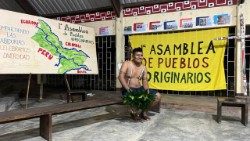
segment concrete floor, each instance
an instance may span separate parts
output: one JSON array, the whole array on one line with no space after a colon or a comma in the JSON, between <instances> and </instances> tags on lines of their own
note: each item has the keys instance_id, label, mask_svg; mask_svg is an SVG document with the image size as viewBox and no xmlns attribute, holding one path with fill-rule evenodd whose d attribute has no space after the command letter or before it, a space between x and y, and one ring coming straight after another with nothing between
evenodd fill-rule
<instances>
[{"instance_id":1,"label":"concrete floor","mask_svg":"<svg viewBox=\"0 0 250 141\"><path fill-rule=\"evenodd\" d=\"M92 141L174 141L225 141L250 141L250 128L245 126L240 123L240 108L223 107L222 113L223 117L220 125L215 121L216 115L216 97L189 96L183 95L163 95L161 109L161 113L150 112L151 121L135 122L130 119L126 112L127 108L121 105L116 105L80 111L59 115L53 116L53 132L52 139L55 141L79 141L83 140ZM0 124L0 140L19 141L19 140L30 141L43 141L44 139L39 136L39 123L37 118L23 121L10 123L6 124ZM62 94L59 94L48 97L39 103L34 99L29 99L29 107L43 106L61 103L65 102ZM103 96L108 97L119 96L119 93L98 91L92 91L96 95L88 99L102 98Z\"/></svg>"}]
</instances>

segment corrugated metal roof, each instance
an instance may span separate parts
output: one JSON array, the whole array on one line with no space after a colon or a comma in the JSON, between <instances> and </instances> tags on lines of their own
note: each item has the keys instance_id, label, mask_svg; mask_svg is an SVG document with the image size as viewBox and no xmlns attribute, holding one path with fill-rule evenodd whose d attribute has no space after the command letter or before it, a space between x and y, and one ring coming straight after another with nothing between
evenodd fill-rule
<instances>
[{"instance_id":1,"label":"corrugated metal roof","mask_svg":"<svg viewBox=\"0 0 250 141\"><path fill-rule=\"evenodd\" d=\"M0 8L3 9L9 10L12 11L20 12L25 13L25 12L19 4L18 6L18 3L14 0L0 0Z\"/></svg>"},{"instance_id":2,"label":"corrugated metal roof","mask_svg":"<svg viewBox=\"0 0 250 141\"><path fill-rule=\"evenodd\" d=\"M119 1L122 6L127 7L133 6L137 6L141 4L150 4L166 2L175 1L185 1L183 0L114 0L62 0L0 0L0 8L18 12L21 12L31 14L48 17L53 17L69 15L76 14L93 11L112 9L112 6L116 11L116 12L120 10L119 8L117 9L119 3L116 3ZM26 9L21 9L24 8Z\"/></svg>"},{"instance_id":3,"label":"corrugated metal roof","mask_svg":"<svg viewBox=\"0 0 250 141\"><path fill-rule=\"evenodd\" d=\"M136 3L141 2L152 1L154 0L120 0L120 3L124 5L127 4Z\"/></svg>"},{"instance_id":4,"label":"corrugated metal roof","mask_svg":"<svg viewBox=\"0 0 250 141\"><path fill-rule=\"evenodd\" d=\"M138 4L139 5L143 3L146 4L147 3L154 4L165 3L169 2L182 1L190 1L188 0L119 0L121 4L126 6L127 5L134 4Z\"/></svg>"},{"instance_id":5,"label":"corrugated metal roof","mask_svg":"<svg viewBox=\"0 0 250 141\"><path fill-rule=\"evenodd\" d=\"M53 14L60 13L67 13L77 11L84 11L101 8L104 7L112 7L110 0L28 0L29 2L36 11L41 15Z\"/></svg>"}]
</instances>

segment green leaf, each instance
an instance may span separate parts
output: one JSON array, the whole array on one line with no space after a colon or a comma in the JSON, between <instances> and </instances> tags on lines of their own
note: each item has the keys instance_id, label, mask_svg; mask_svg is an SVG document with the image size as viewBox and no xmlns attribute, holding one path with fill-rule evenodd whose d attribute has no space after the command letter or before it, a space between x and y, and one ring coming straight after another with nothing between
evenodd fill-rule
<instances>
[{"instance_id":1,"label":"green leaf","mask_svg":"<svg viewBox=\"0 0 250 141\"><path fill-rule=\"evenodd\" d=\"M145 91L137 91L135 92L127 92L127 93L123 98L123 102L128 105L134 108L139 109L145 110L149 108L150 105L155 98L155 95L149 94Z\"/></svg>"}]
</instances>

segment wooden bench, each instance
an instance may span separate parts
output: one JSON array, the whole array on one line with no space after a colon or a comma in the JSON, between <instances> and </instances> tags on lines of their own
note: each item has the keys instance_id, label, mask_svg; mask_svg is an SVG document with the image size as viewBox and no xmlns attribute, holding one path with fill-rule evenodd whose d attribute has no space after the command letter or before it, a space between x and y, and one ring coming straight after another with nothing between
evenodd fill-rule
<instances>
[{"instance_id":1,"label":"wooden bench","mask_svg":"<svg viewBox=\"0 0 250 141\"><path fill-rule=\"evenodd\" d=\"M217 122L219 123L221 122L222 106L240 107L241 107L241 123L246 126L247 126L248 122L248 103L247 98L239 98L235 97L237 98L217 98Z\"/></svg>"},{"instance_id":2,"label":"wooden bench","mask_svg":"<svg viewBox=\"0 0 250 141\"><path fill-rule=\"evenodd\" d=\"M0 113L0 123L6 123L23 120L39 117L40 117L40 136L49 141L53 140L52 139L52 115L60 114L65 113L81 110L99 107L117 104L121 104L123 100L119 99L107 99L105 100L98 99L94 100L90 100L82 102L71 103L56 105L49 106L45 107L41 107L26 109L18 110L3 112Z\"/></svg>"}]
</instances>

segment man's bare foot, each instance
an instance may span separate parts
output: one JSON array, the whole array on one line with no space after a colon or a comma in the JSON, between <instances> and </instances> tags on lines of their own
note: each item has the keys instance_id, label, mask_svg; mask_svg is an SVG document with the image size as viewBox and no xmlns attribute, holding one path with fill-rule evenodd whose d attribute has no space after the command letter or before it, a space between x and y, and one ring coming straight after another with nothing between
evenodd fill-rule
<instances>
[{"instance_id":1,"label":"man's bare foot","mask_svg":"<svg viewBox=\"0 0 250 141\"><path fill-rule=\"evenodd\" d=\"M138 114L130 112L132 113L130 113L131 119L133 119L135 121L141 121L141 118Z\"/></svg>"},{"instance_id":2,"label":"man's bare foot","mask_svg":"<svg viewBox=\"0 0 250 141\"><path fill-rule=\"evenodd\" d=\"M146 112L141 112L140 117L145 120L150 120L150 118L151 117L147 116Z\"/></svg>"}]
</instances>

